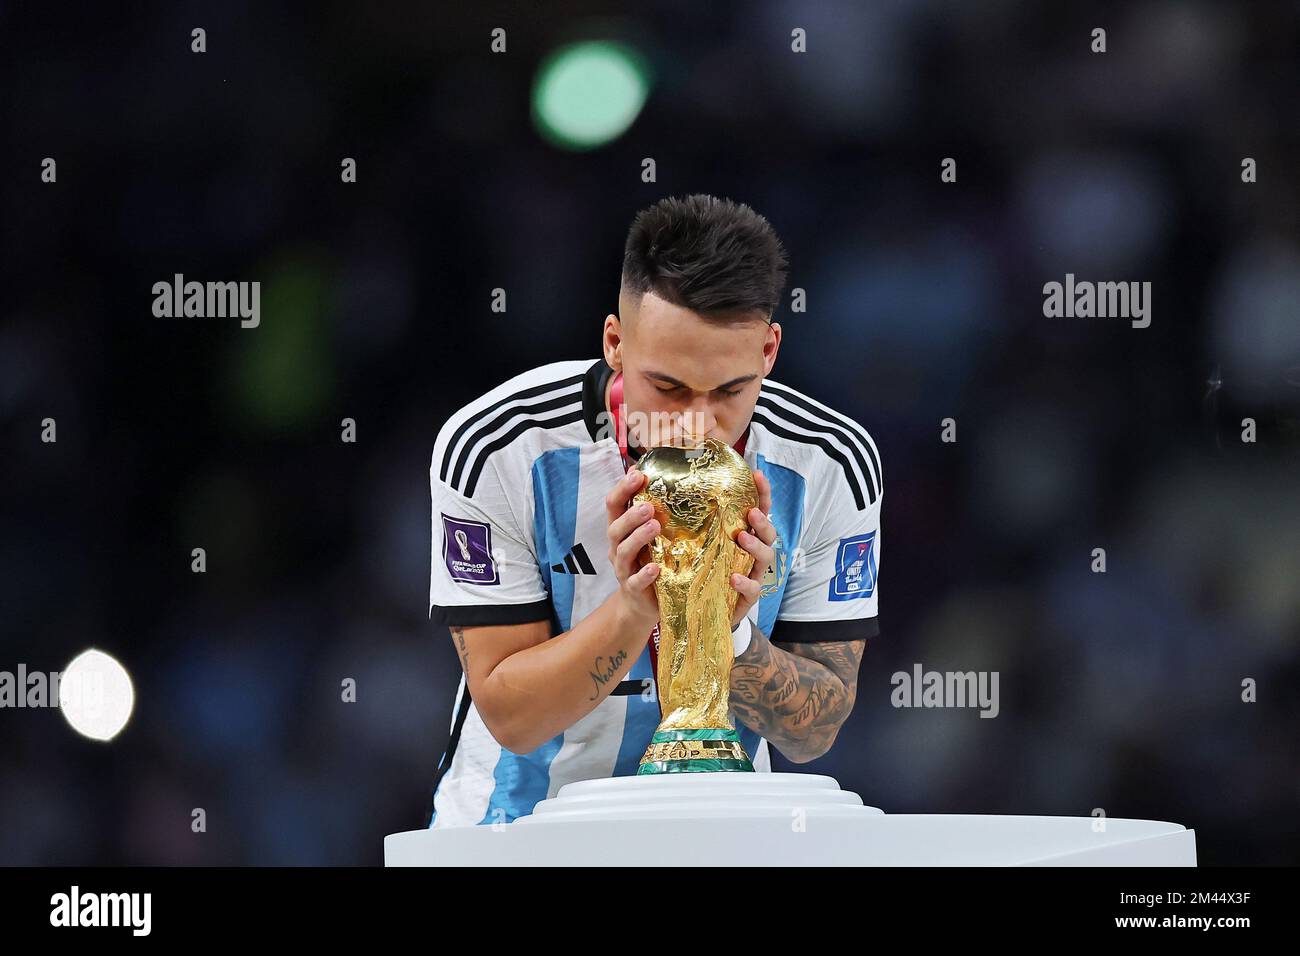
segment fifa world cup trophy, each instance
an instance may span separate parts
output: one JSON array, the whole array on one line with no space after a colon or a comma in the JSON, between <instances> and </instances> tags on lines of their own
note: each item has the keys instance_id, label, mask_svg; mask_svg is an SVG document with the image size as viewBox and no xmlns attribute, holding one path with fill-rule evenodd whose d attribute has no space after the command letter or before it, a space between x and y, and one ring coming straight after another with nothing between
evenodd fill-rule
<instances>
[{"instance_id":1,"label":"fifa world cup trophy","mask_svg":"<svg viewBox=\"0 0 1300 956\"><path fill-rule=\"evenodd\" d=\"M733 573L749 574L754 560L735 540L740 531L748 529L747 512L758 504L756 485L744 458L726 443L708 437L685 447L659 447L649 450L635 466L649 478L633 503L652 502L662 531L649 546L660 571L654 582L660 614L657 683L663 717L639 765L638 774L704 771L754 771L729 717L729 691L733 652L731 621L738 595L729 581Z\"/></svg>"}]
</instances>

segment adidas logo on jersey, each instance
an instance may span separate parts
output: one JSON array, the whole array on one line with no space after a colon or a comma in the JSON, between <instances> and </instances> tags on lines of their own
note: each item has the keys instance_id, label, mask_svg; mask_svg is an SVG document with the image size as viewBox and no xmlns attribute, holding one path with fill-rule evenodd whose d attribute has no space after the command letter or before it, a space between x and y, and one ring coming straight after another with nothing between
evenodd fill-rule
<instances>
[{"instance_id":1,"label":"adidas logo on jersey","mask_svg":"<svg viewBox=\"0 0 1300 956\"><path fill-rule=\"evenodd\" d=\"M565 555L563 563L551 564L551 571L558 573L595 575L597 573L581 543L574 545L572 549Z\"/></svg>"}]
</instances>

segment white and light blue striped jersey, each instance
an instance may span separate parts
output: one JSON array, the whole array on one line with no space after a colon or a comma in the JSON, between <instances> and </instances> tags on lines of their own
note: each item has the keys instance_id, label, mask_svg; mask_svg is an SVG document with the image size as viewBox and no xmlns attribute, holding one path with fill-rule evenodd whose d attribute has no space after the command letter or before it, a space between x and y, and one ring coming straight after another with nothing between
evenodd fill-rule
<instances>
[{"instance_id":1,"label":"white and light blue striped jersey","mask_svg":"<svg viewBox=\"0 0 1300 956\"><path fill-rule=\"evenodd\" d=\"M564 633L605 601L618 585L607 555L605 496L626 471L605 405L605 388L612 370L599 359L551 363L514 377L458 410L442 427L435 442L430 474L432 507L430 620L437 625L468 626L550 621L552 635ZM750 620L776 643L876 637L881 536L882 473L877 448L861 425L793 389L766 378L745 438L744 458L770 480L776 556ZM660 718L648 645L608 698L575 724L529 753L516 754L497 744L477 711L462 673L454 706L448 744L437 769L429 827L503 823L531 813L535 805L571 781L634 774ZM771 771L768 742L731 716L756 771Z\"/></svg>"}]
</instances>

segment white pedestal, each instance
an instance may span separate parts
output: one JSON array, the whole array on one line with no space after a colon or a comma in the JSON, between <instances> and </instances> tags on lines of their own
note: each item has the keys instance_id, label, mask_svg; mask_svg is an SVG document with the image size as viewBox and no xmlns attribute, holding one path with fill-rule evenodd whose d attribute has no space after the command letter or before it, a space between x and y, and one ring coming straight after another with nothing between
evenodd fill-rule
<instances>
[{"instance_id":1,"label":"white pedestal","mask_svg":"<svg viewBox=\"0 0 1300 956\"><path fill-rule=\"evenodd\" d=\"M842 790L831 776L794 773L685 773L582 781L563 786L555 798L539 802L532 814L507 825L438 828L393 834L385 838L386 866L553 865L624 865L629 866L750 865L1009 866L1013 865L1196 866L1194 832L1174 823L1130 819L1012 815L942 815L890 814L864 805L859 795Z\"/></svg>"}]
</instances>

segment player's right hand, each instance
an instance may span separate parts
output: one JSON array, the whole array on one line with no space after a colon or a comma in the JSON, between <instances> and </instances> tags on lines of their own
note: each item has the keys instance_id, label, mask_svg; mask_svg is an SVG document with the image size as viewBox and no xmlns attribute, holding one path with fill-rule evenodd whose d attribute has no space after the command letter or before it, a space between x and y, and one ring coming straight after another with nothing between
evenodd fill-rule
<instances>
[{"instance_id":1,"label":"player's right hand","mask_svg":"<svg viewBox=\"0 0 1300 956\"><path fill-rule=\"evenodd\" d=\"M647 633L659 622L657 599L653 583L659 572L659 567L650 557L648 545L660 532L660 524L653 516L653 506L647 503L628 509L628 502L643 488L646 476L633 467L614 487L606 497L608 523L609 559L620 585L616 595L628 620L645 626Z\"/></svg>"}]
</instances>

